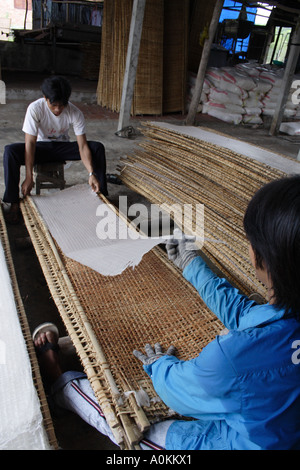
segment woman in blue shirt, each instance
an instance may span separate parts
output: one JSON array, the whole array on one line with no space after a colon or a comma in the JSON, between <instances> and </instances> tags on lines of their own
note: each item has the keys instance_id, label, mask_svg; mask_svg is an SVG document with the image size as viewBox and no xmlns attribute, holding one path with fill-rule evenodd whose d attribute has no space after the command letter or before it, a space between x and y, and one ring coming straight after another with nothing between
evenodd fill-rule
<instances>
[{"instance_id":1,"label":"woman in blue shirt","mask_svg":"<svg viewBox=\"0 0 300 470\"><path fill-rule=\"evenodd\" d=\"M180 361L174 355L157 353L148 344L146 356L138 352L133 353L144 362L144 368L152 379L156 391L168 406L184 416L193 417L195 421L176 421L171 424L166 435L166 449L300 449L300 278L299 274L300 258L300 176L273 181L258 191L249 204L244 219L244 226L250 245L249 251L258 279L266 285L269 295L269 303L260 306L242 295L225 280L215 276L186 238L170 241L167 246L169 258L182 269L184 277L193 284L206 304L218 317L229 331L227 335L217 337L196 358L189 361Z\"/></svg>"}]
</instances>

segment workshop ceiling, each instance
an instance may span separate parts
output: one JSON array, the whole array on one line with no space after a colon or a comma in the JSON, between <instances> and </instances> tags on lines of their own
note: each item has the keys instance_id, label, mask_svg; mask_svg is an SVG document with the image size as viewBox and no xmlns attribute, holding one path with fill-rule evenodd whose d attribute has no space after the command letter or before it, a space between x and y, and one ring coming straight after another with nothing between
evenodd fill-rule
<instances>
[{"instance_id":1,"label":"workshop ceiling","mask_svg":"<svg viewBox=\"0 0 300 470\"><path fill-rule=\"evenodd\" d=\"M264 0L263 2L259 2L256 0L244 0L246 1L241 0L241 3L254 5L252 4L264 3L268 4L271 6L277 7L287 11L293 12L300 12L300 0L279 0L281 1Z\"/></svg>"}]
</instances>

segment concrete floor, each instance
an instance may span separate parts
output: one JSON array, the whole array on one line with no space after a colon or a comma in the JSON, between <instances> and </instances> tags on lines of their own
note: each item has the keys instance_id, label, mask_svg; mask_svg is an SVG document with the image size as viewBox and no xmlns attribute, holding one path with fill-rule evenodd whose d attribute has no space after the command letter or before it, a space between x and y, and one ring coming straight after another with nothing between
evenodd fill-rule
<instances>
[{"instance_id":1,"label":"concrete floor","mask_svg":"<svg viewBox=\"0 0 300 470\"><path fill-rule=\"evenodd\" d=\"M20 249L18 240L27 237L26 227L22 224L18 226L7 226L20 289L31 330L44 321L52 321L56 323L63 337L66 333L56 308L52 300L33 248L30 246ZM87 139L101 141L106 148L107 168L107 173L115 173L120 157L133 151L143 137L139 136L134 139L121 138L115 135L118 124L118 114L103 109L96 105L96 93L97 83L78 79L71 79L73 86L72 102L80 107L84 113L87 121ZM4 147L8 143L23 142L24 138L22 130L22 125L26 108L31 101L40 97L39 88L43 77L29 74L8 73L4 71L1 78L6 82L7 92L7 105L0 105L0 158L2 158ZM197 124L246 141L293 158L297 157L299 146L299 139L282 135L277 137L270 137L268 131L268 125L257 128L234 126L204 115L198 115ZM108 439L104 438L74 415L66 412L52 415L59 443L62 449L87 450L111 450L116 448ZM122 185L114 185L109 183L108 187L110 200L117 205L119 196L127 195L129 204L144 201L142 197ZM87 181L86 171L80 161L71 165L65 172L67 186L83 183ZM134 118L130 122L134 128L138 129L142 121L156 120L180 124L184 125L185 116L177 114L160 117L150 116ZM0 194L4 193L3 169L0 165Z\"/></svg>"}]
</instances>

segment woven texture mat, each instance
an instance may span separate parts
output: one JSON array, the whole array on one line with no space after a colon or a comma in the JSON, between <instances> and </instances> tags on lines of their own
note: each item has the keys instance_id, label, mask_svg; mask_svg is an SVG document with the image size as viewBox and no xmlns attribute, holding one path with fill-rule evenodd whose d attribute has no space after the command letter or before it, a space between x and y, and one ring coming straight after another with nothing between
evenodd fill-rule
<instances>
[{"instance_id":1,"label":"woven texture mat","mask_svg":"<svg viewBox=\"0 0 300 470\"><path fill-rule=\"evenodd\" d=\"M194 207L198 204L204 204L204 241L203 252L235 286L247 295L256 292L266 298L266 291L263 285L257 280L248 256L248 246L243 227L243 219L246 208L253 194L262 186L272 180L285 176L284 171L273 168L266 164L227 148L229 138L210 131L211 136L215 136L219 145L196 138L198 128L194 128L193 135L186 135L186 127L164 125L166 124L147 123L142 130L145 138L135 152L122 160L119 168L123 182L129 187L143 195L154 204L163 205L177 224L182 228L182 215L184 215L184 224L183 231L203 237L203 225L198 227L194 216L185 215L185 205L190 204ZM279 161L281 167L286 160L286 167L300 169L299 163L271 154L272 162ZM251 149L255 159L255 153L265 155L265 151L252 145ZM235 147L241 150L248 145L234 140ZM180 211L173 210L177 206ZM199 134L204 130L200 128Z\"/></svg>"},{"instance_id":2,"label":"woven texture mat","mask_svg":"<svg viewBox=\"0 0 300 470\"><path fill-rule=\"evenodd\" d=\"M97 96L98 104L114 111L120 111L122 93L131 20L133 0L112 0L105 3L104 8L102 31L101 56ZM162 114L162 97L163 91L162 87L163 73L163 0L153 0L146 3L138 66L134 90L134 97L132 105L132 114Z\"/></svg>"},{"instance_id":3,"label":"woven texture mat","mask_svg":"<svg viewBox=\"0 0 300 470\"><path fill-rule=\"evenodd\" d=\"M145 10L136 76L132 106L132 114L159 115L163 113L185 111L187 57L187 48L189 0L147 0ZM98 104L114 111L120 111L129 35L130 31L133 0L111 0L104 3L104 12L102 28L101 55L97 98Z\"/></svg>"},{"instance_id":4,"label":"woven texture mat","mask_svg":"<svg viewBox=\"0 0 300 470\"><path fill-rule=\"evenodd\" d=\"M8 409L5 410L9 415L11 422L10 430L6 429L6 435L1 436L3 440L7 439L14 428L16 431L16 438L13 442L14 450L19 448L24 450L24 445L28 446L25 450L49 449L58 450L58 445L41 377L38 363L22 299L20 293L14 268L6 226L2 210L0 207L0 241L2 246L11 284L18 319L25 343L28 354L32 377L32 385L36 390L40 405L40 410L42 421L43 430L40 429L37 417L35 421L26 423L21 420L21 416L16 416L16 422L13 422L14 414L19 407L26 406L30 409L31 403L26 402L22 403L22 393L25 393L26 371L24 366L26 357L22 357L24 370L19 370L14 379L23 389L19 387L12 391L14 396L8 395L9 391L6 390L6 398L10 404ZM34 395L30 392L31 400L34 401ZM14 322L12 318L10 328L13 328ZM17 404L13 400L18 400ZM2 382L5 377L2 376Z\"/></svg>"},{"instance_id":5,"label":"woven texture mat","mask_svg":"<svg viewBox=\"0 0 300 470\"><path fill-rule=\"evenodd\" d=\"M223 326L202 302L197 292L183 278L181 273L171 265L160 248L156 248L144 256L142 261L134 270L129 268L118 276L104 276L62 255L42 221L32 199L28 198L21 205L23 215L51 293L77 351L101 407L120 446L124 448L135 448L143 433L152 422L174 415L158 398L152 386L152 382L144 371L140 362L132 355L133 349L142 349L147 342L153 343L159 340L164 347L174 344L178 351L178 358L187 359L197 356L203 347L212 340L222 330Z\"/></svg>"}]
</instances>

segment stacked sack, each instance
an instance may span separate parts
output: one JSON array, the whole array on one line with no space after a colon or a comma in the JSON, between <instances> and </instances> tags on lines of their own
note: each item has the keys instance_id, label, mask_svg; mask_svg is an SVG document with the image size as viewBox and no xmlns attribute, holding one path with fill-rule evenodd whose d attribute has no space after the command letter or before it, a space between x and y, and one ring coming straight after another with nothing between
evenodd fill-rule
<instances>
[{"instance_id":1,"label":"stacked sack","mask_svg":"<svg viewBox=\"0 0 300 470\"><path fill-rule=\"evenodd\" d=\"M243 122L246 124L252 123L253 124L262 124L262 116L264 104L264 99L266 95L272 88L272 84L267 80L261 76L262 68L254 64L240 64L236 66L236 70L240 73L250 77L253 81L255 85L251 90L248 90L248 96L245 98L244 103L245 113L243 117Z\"/></svg>"},{"instance_id":2,"label":"stacked sack","mask_svg":"<svg viewBox=\"0 0 300 470\"><path fill-rule=\"evenodd\" d=\"M196 82L196 74L192 73L189 73L188 82L188 87L186 101L186 111L188 112L190 106L194 91ZM203 104L205 104L208 100L208 96L210 91L211 85L211 84L207 78L205 78L203 85L203 89L199 104L197 110L197 112L201 112L203 109Z\"/></svg>"},{"instance_id":3,"label":"stacked sack","mask_svg":"<svg viewBox=\"0 0 300 470\"><path fill-rule=\"evenodd\" d=\"M198 111L210 115L227 122L235 124L245 123L246 124L263 124L262 116L273 116L277 103L279 91L282 86L283 73L280 69L278 72L271 71L266 67L250 63L248 64L240 64L235 67L213 68L209 68L206 73L205 81ZM297 117L297 111L300 115L299 106L292 102L292 97L295 90L292 88L284 115L286 117ZM191 74L189 81L189 94L188 107L195 86L196 76Z\"/></svg>"},{"instance_id":4,"label":"stacked sack","mask_svg":"<svg viewBox=\"0 0 300 470\"><path fill-rule=\"evenodd\" d=\"M227 122L237 124L241 123L246 112L244 105L245 100L247 100L249 96L249 92L255 88L255 82L251 77L241 73L233 68L222 68L218 69L214 68L208 68L206 75L211 85L210 91L208 95L208 100L203 107L203 112Z\"/></svg>"},{"instance_id":5,"label":"stacked sack","mask_svg":"<svg viewBox=\"0 0 300 470\"><path fill-rule=\"evenodd\" d=\"M271 84L271 88L264 98L263 103L263 115L270 116L274 116L275 110L277 106L278 98L283 85L283 76L284 72L280 70L276 73L267 71L262 72L261 76L265 80L269 80ZM296 117L299 107L297 103L293 103L293 95L295 90L291 87L288 97L284 112L284 117L288 118L292 118ZM297 80L297 76L295 76L294 80Z\"/></svg>"}]
</instances>

